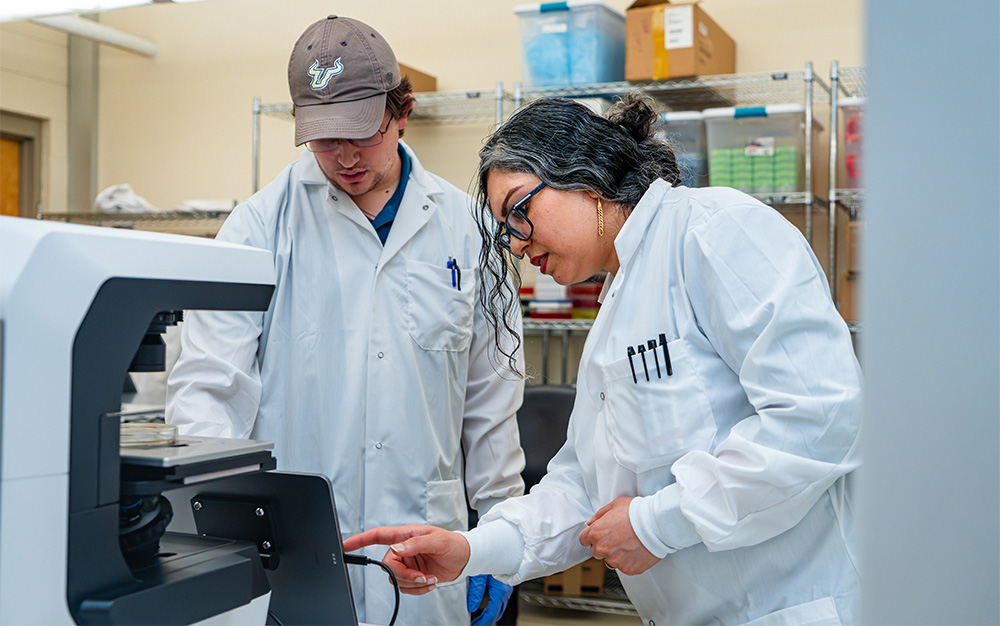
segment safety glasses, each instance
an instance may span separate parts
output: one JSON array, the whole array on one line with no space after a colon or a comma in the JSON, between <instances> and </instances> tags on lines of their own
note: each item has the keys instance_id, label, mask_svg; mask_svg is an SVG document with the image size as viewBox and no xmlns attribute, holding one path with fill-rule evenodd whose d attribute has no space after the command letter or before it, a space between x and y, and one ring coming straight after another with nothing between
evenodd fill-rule
<instances>
[{"instance_id":1,"label":"safety glasses","mask_svg":"<svg viewBox=\"0 0 1000 626\"><path fill-rule=\"evenodd\" d=\"M339 147L341 142L347 142L357 147L373 147L381 144L393 118L391 114L386 124L385 130L378 129L376 133L370 137L357 139L324 138L313 140L306 143L307 148L314 153L328 152L334 150Z\"/></svg>"},{"instance_id":2,"label":"safety glasses","mask_svg":"<svg viewBox=\"0 0 1000 626\"><path fill-rule=\"evenodd\" d=\"M545 182L540 184L516 202L507 213L503 223L500 227L497 236L497 240L502 247L518 259L523 258L523 254L515 254L511 249L511 236L526 242L533 234L533 225L527 217L526 214L529 207L528 203L530 199L546 186Z\"/></svg>"}]
</instances>

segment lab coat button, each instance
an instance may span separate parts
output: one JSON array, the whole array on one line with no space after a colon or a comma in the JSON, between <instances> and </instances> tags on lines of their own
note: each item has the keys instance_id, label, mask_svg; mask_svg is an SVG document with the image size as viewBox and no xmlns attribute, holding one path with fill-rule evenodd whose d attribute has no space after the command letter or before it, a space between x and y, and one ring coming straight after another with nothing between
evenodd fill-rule
<instances>
[{"instance_id":1,"label":"lab coat button","mask_svg":"<svg viewBox=\"0 0 1000 626\"><path fill-rule=\"evenodd\" d=\"M600 394L600 398L603 402L605 400L605 396L604 392L601 392Z\"/></svg>"},{"instance_id":2,"label":"lab coat button","mask_svg":"<svg viewBox=\"0 0 1000 626\"><path fill-rule=\"evenodd\" d=\"M380 352L377 353L377 357L380 359L384 358L384 353L380 351Z\"/></svg>"},{"instance_id":3,"label":"lab coat button","mask_svg":"<svg viewBox=\"0 0 1000 626\"><path fill-rule=\"evenodd\" d=\"M382 443L380 442L376 442L375 444L375 448L377 449L381 449L382 447Z\"/></svg>"},{"instance_id":4,"label":"lab coat button","mask_svg":"<svg viewBox=\"0 0 1000 626\"><path fill-rule=\"evenodd\" d=\"M422 209L425 211L429 210L429 205L426 204L422 206Z\"/></svg>"}]
</instances>

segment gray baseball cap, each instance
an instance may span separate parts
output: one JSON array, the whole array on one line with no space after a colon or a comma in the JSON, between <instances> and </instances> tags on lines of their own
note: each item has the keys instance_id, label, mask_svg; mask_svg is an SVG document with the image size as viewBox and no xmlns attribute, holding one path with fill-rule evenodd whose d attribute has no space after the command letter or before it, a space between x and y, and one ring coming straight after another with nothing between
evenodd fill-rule
<instances>
[{"instance_id":1,"label":"gray baseball cap","mask_svg":"<svg viewBox=\"0 0 1000 626\"><path fill-rule=\"evenodd\" d=\"M379 130L385 109L386 93L400 84L400 69L391 47L376 30L357 20L332 15L310 25L296 42L289 61L288 72L289 87L295 113L295 146L320 138L360 139L372 136Z\"/></svg>"}]
</instances>

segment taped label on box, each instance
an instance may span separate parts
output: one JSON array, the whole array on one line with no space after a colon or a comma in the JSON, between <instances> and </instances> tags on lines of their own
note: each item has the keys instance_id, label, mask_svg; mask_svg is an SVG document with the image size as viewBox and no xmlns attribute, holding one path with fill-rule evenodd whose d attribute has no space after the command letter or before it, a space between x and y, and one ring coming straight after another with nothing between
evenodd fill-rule
<instances>
[{"instance_id":1,"label":"taped label on box","mask_svg":"<svg viewBox=\"0 0 1000 626\"><path fill-rule=\"evenodd\" d=\"M664 12L665 23L664 28L665 35L664 40L664 48L669 49L691 48L694 44L693 11L693 5L672 7L665 7Z\"/></svg>"}]
</instances>

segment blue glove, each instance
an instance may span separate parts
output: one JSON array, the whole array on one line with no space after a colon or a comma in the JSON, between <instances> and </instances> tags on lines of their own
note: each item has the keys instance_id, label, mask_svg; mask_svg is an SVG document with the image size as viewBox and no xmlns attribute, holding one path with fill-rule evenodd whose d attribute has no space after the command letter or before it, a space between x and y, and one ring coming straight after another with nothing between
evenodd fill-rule
<instances>
[{"instance_id":1,"label":"blue glove","mask_svg":"<svg viewBox=\"0 0 1000 626\"><path fill-rule=\"evenodd\" d=\"M467 607L469 611L473 615L472 626L492 626L499 620L503 613L513 592L513 587L503 583L489 575L476 575L468 578L468 584ZM480 614L476 615L483 600L484 593L487 597L488 601L486 606Z\"/></svg>"}]
</instances>

